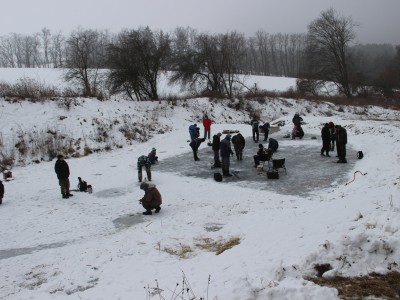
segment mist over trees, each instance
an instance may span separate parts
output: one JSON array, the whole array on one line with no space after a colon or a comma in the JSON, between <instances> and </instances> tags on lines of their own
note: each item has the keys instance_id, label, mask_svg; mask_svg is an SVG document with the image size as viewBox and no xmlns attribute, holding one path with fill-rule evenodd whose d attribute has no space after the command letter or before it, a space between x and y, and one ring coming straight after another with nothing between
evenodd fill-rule
<instances>
[{"instance_id":1,"label":"mist over trees","mask_svg":"<svg viewBox=\"0 0 400 300\"><path fill-rule=\"evenodd\" d=\"M201 86L205 94L235 97L238 89L245 88L237 75L263 75L282 76L299 78L299 91L311 94L316 85L327 81L336 83L341 93L346 96L359 95L367 96L371 92L369 86L388 97L392 96L394 90L400 88L399 71L400 67L399 48L388 44L356 45L355 24L351 18L341 15L331 8L322 12L318 18L310 22L307 33L281 33L271 34L261 29L249 38L236 31L220 34L200 33L189 27L185 28L179 27L169 33L144 28L125 30L117 34L106 31L79 28L67 35L44 28L40 32L30 35L11 33L0 37L0 68L65 68L65 79L78 84L84 96L95 96L98 92L100 69L107 69L108 84L112 92L124 92L132 99L142 100L149 99L158 99L157 82L160 72L171 71L171 81L180 83L184 86Z\"/></svg>"}]
</instances>

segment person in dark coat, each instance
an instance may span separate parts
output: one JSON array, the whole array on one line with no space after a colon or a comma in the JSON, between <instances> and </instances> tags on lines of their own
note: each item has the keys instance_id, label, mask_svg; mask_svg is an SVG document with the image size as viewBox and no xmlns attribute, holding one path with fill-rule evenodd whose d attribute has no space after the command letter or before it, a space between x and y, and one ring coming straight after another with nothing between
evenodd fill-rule
<instances>
[{"instance_id":1,"label":"person in dark coat","mask_svg":"<svg viewBox=\"0 0 400 300\"><path fill-rule=\"evenodd\" d=\"M267 122L262 125L260 125L260 127L264 132L264 140L262 141L267 141L268 139L270 125L271 124Z\"/></svg>"},{"instance_id":2,"label":"person in dark coat","mask_svg":"<svg viewBox=\"0 0 400 300\"><path fill-rule=\"evenodd\" d=\"M231 148L231 135L228 134L221 142L220 147L220 154L222 162L222 170L223 176L229 177L233 175L229 172L230 165L230 155L233 155L233 152Z\"/></svg>"},{"instance_id":3,"label":"person in dark coat","mask_svg":"<svg viewBox=\"0 0 400 300\"><path fill-rule=\"evenodd\" d=\"M260 163L260 161L269 161L272 157L273 152L271 149L267 149L262 145L264 144L259 144L259 150L258 150L256 155L253 156L254 162L255 163L254 167L256 168Z\"/></svg>"},{"instance_id":4,"label":"person in dark coat","mask_svg":"<svg viewBox=\"0 0 400 300\"><path fill-rule=\"evenodd\" d=\"M346 156L347 133L346 129L340 126L341 125L336 125L336 143L337 153L339 160L338 159L337 163L347 163Z\"/></svg>"},{"instance_id":5,"label":"person in dark coat","mask_svg":"<svg viewBox=\"0 0 400 300\"><path fill-rule=\"evenodd\" d=\"M140 202L146 211L142 213L144 214L142 215L152 215L152 209L155 209L155 213L159 213L161 209L162 199L162 197L160 193L154 184L150 183L143 182L140 186L140 189L144 190L145 194L143 198L138 201Z\"/></svg>"},{"instance_id":6,"label":"person in dark coat","mask_svg":"<svg viewBox=\"0 0 400 300\"><path fill-rule=\"evenodd\" d=\"M237 160L242 160L243 154L243 150L245 146L245 140L241 133L239 133L234 136L233 136L231 141L234 147L235 154L237 158Z\"/></svg>"},{"instance_id":7,"label":"person in dark coat","mask_svg":"<svg viewBox=\"0 0 400 300\"><path fill-rule=\"evenodd\" d=\"M269 141L268 145L268 149L270 149L273 153L277 151L279 147L279 144L277 140L273 138L270 138Z\"/></svg>"},{"instance_id":8,"label":"person in dark coat","mask_svg":"<svg viewBox=\"0 0 400 300\"><path fill-rule=\"evenodd\" d=\"M192 124L194 125L190 125L189 128L190 140L193 141L197 136L198 138L199 131L199 127L198 129L197 124Z\"/></svg>"},{"instance_id":9,"label":"person in dark coat","mask_svg":"<svg viewBox=\"0 0 400 300\"><path fill-rule=\"evenodd\" d=\"M199 146L200 148L201 143L205 141L205 138L200 138L198 137L189 143L191 144L189 144L193 151L194 159L195 161L199 161L198 155L197 154Z\"/></svg>"},{"instance_id":10,"label":"person in dark coat","mask_svg":"<svg viewBox=\"0 0 400 300\"><path fill-rule=\"evenodd\" d=\"M138 178L139 182L142 182L142 168L145 167L146 172L148 180L151 181L151 162L148 156L142 155L138 158L137 164L138 174Z\"/></svg>"},{"instance_id":11,"label":"person in dark coat","mask_svg":"<svg viewBox=\"0 0 400 300\"><path fill-rule=\"evenodd\" d=\"M222 134L221 133L217 133L217 134L213 136L212 147L212 149L214 153L214 163L213 167L215 168L219 168L221 167L220 156L219 158L220 144L220 138Z\"/></svg>"},{"instance_id":12,"label":"person in dark coat","mask_svg":"<svg viewBox=\"0 0 400 300\"><path fill-rule=\"evenodd\" d=\"M329 153L330 149L331 136L329 124L327 123L326 122L323 128L322 127L321 133L322 143L321 156L325 156L330 157ZM326 154L323 153L325 152Z\"/></svg>"},{"instance_id":13,"label":"person in dark coat","mask_svg":"<svg viewBox=\"0 0 400 300\"><path fill-rule=\"evenodd\" d=\"M154 164L158 162L158 157L156 152L156 148L154 146L148 155L148 159L149 158L151 164Z\"/></svg>"},{"instance_id":14,"label":"person in dark coat","mask_svg":"<svg viewBox=\"0 0 400 300\"><path fill-rule=\"evenodd\" d=\"M301 125L301 123L303 120L299 115L297 112L292 119L293 124L296 126L300 127Z\"/></svg>"},{"instance_id":15,"label":"person in dark coat","mask_svg":"<svg viewBox=\"0 0 400 300\"><path fill-rule=\"evenodd\" d=\"M252 130L252 134L254 142L258 142L259 140L259 121L255 116L251 121Z\"/></svg>"},{"instance_id":16,"label":"person in dark coat","mask_svg":"<svg viewBox=\"0 0 400 300\"><path fill-rule=\"evenodd\" d=\"M70 172L69 167L63 155L58 155L58 158L55 164L54 168L58 178L62 196L62 198L66 199L72 196L73 196L70 192L70 183L69 178Z\"/></svg>"},{"instance_id":17,"label":"person in dark coat","mask_svg":"<svg viewBox=\"0 0 400 300\"><path fill-rule=\"evenodd\" d=\"M334 151L335 147L336 135L335 127L333 122L329 122L329 126L331 142L330 143L330 150L333 151Z\"/></svg>"},{"instance_id":18,"label":"person in dark coat","mask_svg":"<svg viewBox=\"0 0 400 300\"><path fill-rule=\"evenodd\" d=\"M296 137L300 137L298 138L302 139L304 135L304 132L302 128L301 123L304 120L299 116L300 115L296 113L292 119L294 126L292 133L292 139L295 139Z\"/></svg>"},{"instance_id":19,"label":"person in dark coat","mask_svg":"<svg viewBox=\"0 0 400 300\"><path fill-rule=\"evenodd\" d=\"M1 180L0 181L0 204L2 204L2 202L4 195L4 186Z\"/></svg>"}]
</instances>

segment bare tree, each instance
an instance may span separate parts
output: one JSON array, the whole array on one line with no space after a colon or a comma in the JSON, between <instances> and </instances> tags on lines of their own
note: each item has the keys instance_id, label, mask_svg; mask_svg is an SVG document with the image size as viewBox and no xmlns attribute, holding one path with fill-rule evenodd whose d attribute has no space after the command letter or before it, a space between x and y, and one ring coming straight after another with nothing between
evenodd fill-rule
<instances>
[{"instance_id":1,"label":"bare tree","mask_svg":"<svg viewBox=\"0 0 400 300\"><path fill-rule=\"evenodd\" d=\"M308 27L308 37L309 41L308 56L308 63L310 75L315 78L334 82L338 87L339 91L349 97L352 95L349 83L348 65L349 63L348 48L350 44L355 38L355 34L354 30L355 24L350 17L345 17L340 15L332 8L322 12L319 18L310 23Z\"/></svg>"},{"instance_id":2,"label":"bare tree","mask_svg":"<svg viewBox=\"0 0 400 300\"><path fill-rule=\"evenodd\" d=\"M60 68L64 66L65 59L65 55L66 51L65 50L66 46L65 43L65 39L61 32L52 35L49 48L50 57L52 66L55 68Z\"/></svg>"},{"instance_id":3,"label":"bare tree","mask_svg":"<svg viewBox=\"0 0 400 300\"><path fill-rule=\"evenodd\" d=\"M157 88L157 84L160 72L166 68L166 64L170 54L170 43L169 36L163 33L162 31L153 33L148 27L137 30L123 31L118 37L116 42L108 46L108 63L110 70L108 77L113 92L118 92L123 91L132 99L134 99L133 94L139 101L148 99L157 100L159 97Z\"/></svg>"},{"instance_id":4,"label":"bare tree","mask_svg":"<svg viewBox=\"0 0 400 300\"><path fill-rule=\"evenodd\" d=\"M67 54L66 67L67 69L64 78L68 81L75 82L83 88L83 96L96 96L99 77L99 71L96 65L96 59L95 54L97 50L99 32L92 30L84 30L80 28L71 33L71 34L67 41Z\"/></svg>"},{"instance_id":5,"label":"bare tree","mask_svg":"<svg viewBox=\"0 0 400 300\"><path fill-rule=\"evenodd\" d=\"M175 71L174 75L170 78L172 82L180 81L185 85L190 85L197 84L205 86L204 91L211 92L232 97L237 86L243 85L239 79L238 74L244 71L240 68L246 55L246 41L243 35L235 32L225 34L215 35L201 34L196 36L193 45L184 51L174 51L172 62L172 66Z\"/></svg>"},{"instance_id":6,"label":"bare tree","mask_svg":"<svg viewBox=\"0 0 400 300\"><path fill-rule=\"evenodd\" d=\"M49 29L45 28L43 28L41 32L42 43L43 51L43 66L47 68L48 67L50 66L49 53L49 49L51 34Z\"/></svg>"}]
</instances>

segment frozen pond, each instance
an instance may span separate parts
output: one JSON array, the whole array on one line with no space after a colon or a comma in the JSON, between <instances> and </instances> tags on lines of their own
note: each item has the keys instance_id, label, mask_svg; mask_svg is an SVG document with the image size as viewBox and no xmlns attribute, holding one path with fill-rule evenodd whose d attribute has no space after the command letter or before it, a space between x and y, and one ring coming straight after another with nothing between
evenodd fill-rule
<instances>
[{"instance_id":1,"label":"frozen pond","mask_svg":"<svg viewBox=\"0 0 400 300\"><path fill-rule=\"evenodd\" d=\"M264 172L260 174L254 166L253 156L255 155L258 149L258 144L253 141L251 137L247 138L242 161L238 161L235 156L231 157L231 164L230 171L239 170L238 177L223 178L222 184L234 184L250 188L265 190L270 190L280 194L306 196L314 190L327 188L336 184L345 184L346 182L344 175L350 171L356 162L356 158L350 158L349 153L356 152L347 146L347 164L336 163L338 159L335 152L330 152L331 157L326 157L320 156L321 140L315 141L315 145L311 145L306 139L311 139L311 136L305 136L303 140L296 140L292 141L278 136L280 134L274 134L271 136L278 140L280 145L278 151L274 154L273 158L285 158L286 162L287 176L282 168L279 171L279 179L275 180L267 178ZM189 176L212 180L215 172L222 172L221 169L212 169L213 159L213 151L205 142L201 144L198 154L200 161L194 161L191 149L188 144L188 152L177 156L164 159L161 159L158 165L154 166L154 170L165 172L171 172L185 176ZM267 142L263 145L267 146Z\"/></svg>"}]
</instances>

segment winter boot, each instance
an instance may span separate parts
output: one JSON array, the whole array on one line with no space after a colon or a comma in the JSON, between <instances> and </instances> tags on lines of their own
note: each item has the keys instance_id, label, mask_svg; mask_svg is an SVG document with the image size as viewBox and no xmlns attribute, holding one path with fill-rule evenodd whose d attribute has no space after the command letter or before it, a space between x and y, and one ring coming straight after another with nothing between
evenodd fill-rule
<instances>
[{"instance_id":1,"label":"winter boot","mask_svg":"<svg viewBox=\"0 0 400 300\"><path fill-rule=\"evenodd\" d=\"M155 210L155 213L159 213L161 209L161 207L157 207Z\"/></svg>"},{"instance_id":2,"label":"winter boot","mask_svg":"<svg viewBox=\"0 0 400 300\"><path fill-rule=\"evenodd\" d=\"M67 194L63 193L62 196L63 199L68 199L69 197Z\"/></svg>"},{"instance_id":3,"label":"winter boot","mask_svg":"<svg viewBox=\"0 0 400 300\"><path fill-rule=\"evenodd\" d=\"M152 215L152 214L151 210L147 210L141 214L145 215Z\"/></svg>"}]
</instances>

